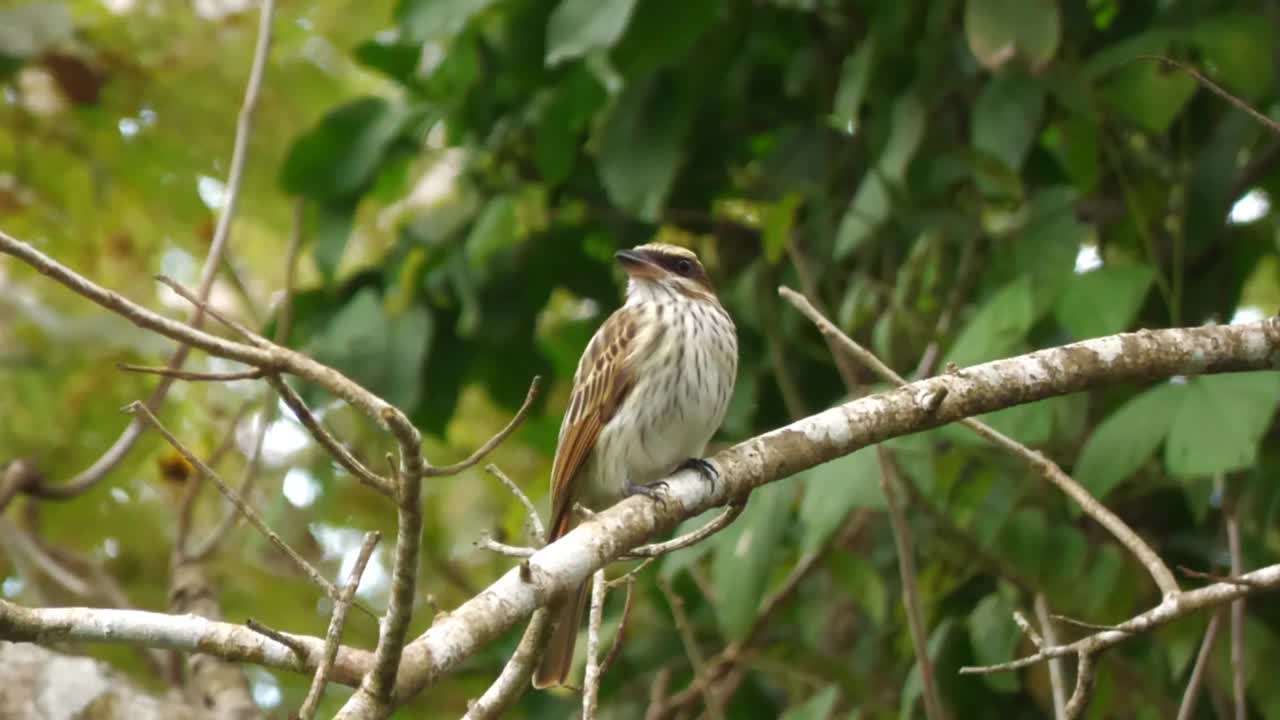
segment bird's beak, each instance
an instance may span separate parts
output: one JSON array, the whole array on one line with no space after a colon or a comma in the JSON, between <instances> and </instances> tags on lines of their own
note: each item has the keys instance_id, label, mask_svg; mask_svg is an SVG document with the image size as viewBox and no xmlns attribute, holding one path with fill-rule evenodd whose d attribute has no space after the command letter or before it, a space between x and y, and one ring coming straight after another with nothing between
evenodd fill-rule
<instances>
[{"instance_id":1,"label":"bird's beak","mask_svg":"<svg viewBox=\"0 0 1280 720\"><path fill-rule=\"evenodd\" d=\"M630 277L639 279L657 278L663 270L645 255L634 250L622 250L615 253L615 258Z\"/></svg>"}]
</instances>

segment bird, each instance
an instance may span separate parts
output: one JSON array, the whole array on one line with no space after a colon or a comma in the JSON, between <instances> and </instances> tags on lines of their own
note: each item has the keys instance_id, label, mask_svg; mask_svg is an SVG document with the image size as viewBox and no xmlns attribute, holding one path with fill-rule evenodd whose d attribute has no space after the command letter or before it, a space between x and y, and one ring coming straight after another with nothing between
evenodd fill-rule
<instances>
[{"instance_id":1,"label":"bird","mask_svg":"<svg viewBox=\"0 0 1280 720\"><path fill-rule=\"evenodd\" d=\"M551 521L548 542L556 540L574 528L574 503L592 510L602 509L632 494L660 498L662 479L680 469L692 469L714 483L717 470L702 456L727 413L737 373L738 351L735 324L718 299L704 267L694 252L671 244L655 242L616 252L615 258L628 277L624 304L606 319L588 343L575 372L568 406L561 425L551 475ZM572 666L576 637L589 588L585 582L567 599L552 605L551 613L560 618L533 678L535 689L565 684Z\"/></svg>"}]
</instances>

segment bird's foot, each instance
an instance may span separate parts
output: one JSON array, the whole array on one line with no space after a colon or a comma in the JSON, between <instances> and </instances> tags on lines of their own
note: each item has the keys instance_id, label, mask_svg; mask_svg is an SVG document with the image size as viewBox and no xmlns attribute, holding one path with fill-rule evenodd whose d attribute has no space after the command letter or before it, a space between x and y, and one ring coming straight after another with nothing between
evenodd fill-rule
<instances>
[{"instance_id":1,"label":"bird's foot","mask_svg":"<svg viewBox=\"0 0 1280 720\"><path fill-rule=\"evenodd\" d=\"M719 477L719 473L715 466L707 460L702 458L689 458L676 468L677 471L688 470L693 470L705 480L714 484Z\"/></svg>"},{"instance_id":2,"label":"bird's foot","mask_svg":"<svg viewBox=\"0 0 1280 720\"><path fill-rule=\"evenodd\" d=\"M665 504L666 500L665 494L668 488L668 483L664 481L658 481L648 484L636 484L628 482L624 489L627 496L638 495L642 495L655 501L660 503Z\"/></svg>"}]
</instances>

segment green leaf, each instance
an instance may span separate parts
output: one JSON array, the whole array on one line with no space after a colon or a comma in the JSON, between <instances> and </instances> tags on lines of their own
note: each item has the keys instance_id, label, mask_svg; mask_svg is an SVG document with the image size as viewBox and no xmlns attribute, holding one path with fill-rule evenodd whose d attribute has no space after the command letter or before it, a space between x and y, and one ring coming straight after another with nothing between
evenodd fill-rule
<instances>
[{"instance_id":1,"label":"green leaf","mask_svg":"<svg viewBox=\"0 0 1280 720\"><path fill-rule=\"evenodd\" d=\"M1182 390L1183 401L1173 418L1166 447L1166 464L1173 474L1183 477L1210 475L1244 469L1255 464L1259 442L1269 427L1280 397L1280 372L1254 372L1225 375L1201 376L1188 380Z\"/></svg>"},{"instance_id":2,"label":"green leaf","mask_svg":"<svg viewBox=\"0 0 1280 720\"><path fill-rule=\"evenodd\" d=\"M1263 15L1249 14L1233 14L1206 19L1195 23L1191 31L1191 38L1203 55L1203 63L1210 78L1224 85L1247 101L1256 104L1273 87L1274 69L1271 59L1274 53L1275 39L1271 20Z\"/></svg>"},{"instance_id":3,"label":"green leaf","mask_svg":"<svg viewBox=\"0 0 1280 720\"><path fill-rule=\"evenodd\" d=\"M1033 70L1040 70L1051 61L1059 45L1061 33L1061 16L1055 0L968 0L965 7L964 24L966 37L970 49L981 64L991 70L998 70L1014 58L1021 57L1027 61Z\"/></svg>"},{"instance_id":4,"label":"green leaf","mask_svg":"<svg viewBox=\"0 0 1280 720\"><path fill-rule=\"evenodd\" d=\"M1122 332L1130 326L1150 288L1154 274L1150 267L1145 265L1129 265L1130 266L1105 267L1075 276L1068 288L1059 298L1054 309L1056 319L1077 339L1093 338Z\"/></svg>"},{"instance_id":5,"label":"green leaf","mask_svg":"<svg viewBox=\"0 0 1280 720\"><path fill-rule=\"evenodd\" d=\"M579 65L571 68L565 78L554 88L552 97L542 110L538 120L534 159L544 180L551 185L558 185L570 176L579 152L579 137L606 98L604 90L587 67Z\"/></svg>"},{"instance_id":6,"label":"green leaf","mask_svg":"<svg viewBox=\"0 0 1280 720\"><path fill-rule=\"evenodd\" d=\"M1096 429L1085 444L1074 469L1075 476L1095 498L1102 499L1117 485L1135 472L1149 459L1165 436L1181 401L1181 388L1166 383L1139 394L1109 415Z\"/></svg>"},{"instance_id":7,"label":"green leaf","mask_svg":"<svg viewBox=\"0 0 1280 720\"><path fill-rule=\"evenodd\" d=\"M1045 104L1045 90L1043 84L1032 78L1014 73L1004 73L990 79L974 103L971 120L972 143L975 149L997 158L1013 171L1020 170L1026 155L1037 135Z\"/></svg>"},{"instance_id":8,"label":"green leaf","mask_svg":"<svg viewBox=\"0 0 1280 720\"><path fill-rule=\"evenodd\" d=\"M805 489L799 512L799 519L803 528L802 548L804 552L813 552L820 548L853 508L885 509L887 505L879 481L879 465L874 448L866 448L823 464L806 473Z\"/></svg>"},{"instance_id":9,"label":"green leaf","mask_svg":"<svg viewBox=\"0 0 1280 720\"><path fill-rule=\"evenodd\" d=\"M486 269L497 254L513 246L520 239L517 229L516 203L510 195L504 194L493 197L486 205L473 225L466 242L466 255L470 272L474 276L482 278L486 276Z\"/></svg>"},{"instance_id":10,"label":"green leaf","mask_svg":"<svg viewBox=\"0 0 1280 720\"><path fill-rule=\"evenodd\" d=\"M396 10L396 16L399 21L401 30L409 42L419 44L428 40L447 41L459 33L473 17L493 4L496 0L401 0Z\"/></svg>"},{"instance_id":11,"label":"green leaf","mask_svg":"<svg viewBox=\"0 0 1280 720\"><path fill-rule=\"evenodd\" d=\"M316 127L297 138L290 149L283 166L280 182L286 192L324 200L350 196L358 193L370 184L390 145L396 139L409 116L405 109L382 98L366 97L344 105L326 115Z\"/></svg>"},{"instance_id":12,"label":"green leaf","mask_svg":"<svg viewBox=\"0 0 1280 720\"><path fill-rule=\"evenodd\" d=\"M548 23L545 61L547 66L553 66L565 61L586 55L595 50L607 50L613 47L626 29L637 0L562 0L551 15Z\"/></svg>"},{"instance_id":13,"label":"green leaf","mask_svg":"<svg viewBox=\"0 0 1280 720\"><path fill-rule=\"evenodd\" d=\"M781 716L781 720L829 720L839 696L839 687L832 683L816 693L802 704L790 708Z\"/></svg>"},{"instance_id":14,"label":"green leaf","mask_svg":"<svg viewBox=\"0 0 1280 720\"><path fill-rule=\"evenodd\" d=\"M422 368L434 334L434 324L428 309L421 305L414 305L390 322L388 348L385 359L388 364L387 379L381 397L407 413L412 413L421 399L423 378Z\"/></svg>"},{"instance_id":15,"label":"green leaf","mask_svg":"<svg viewBox=\"0 0 1280 720\"><path fill-rule=\"evenodd\" d=\"M1198 86L1196 80L1180 72L1171 72L1161 67L1160 63L1139 59L1118 69L1103 86L1101 92L1102 97L1115 112L1142 128L1157 134L1164 134L1193 96Z\"/></svg>"},{"instance_id":16,"label":"green leaf","mask_svg":"<svg viewBox=\"0 0 1280 720\"><path fill-rule=\"evenodd\" d=\"M875 62L877 34L870 34L857 50L848 56L844 62L830 120L832 126L849 134L857 133L859 113L865 99Z\"/></svg>"},{"instance_id":17,"label":"green leaf","mask_svg":"<svg viewBox=\"0 0 1280 720\"><path fill-rule=\"evenodd\" d=\"M959 335L947 354L944 363L955 363L959 368L1003 356L1026 336L1033 321L1032 285L1028 276L1022 275L1001 289L982 304Z\"/></svg>"},{"instance_id":18,"label":"green leaf","mask_svg":"<svg viewBox=\"0 0 1280 720\"><path fill-rule=\"evenodd\" d=\"M797 211L803 199L798 193L789 193L779 200L765 206L762 213L763 235L763 243L767 260L771 263L777 263L785 255L795 221Z\"/></svg>"},{"instance_id":19,"label":"green leaf","mask_svg":"<svg viewBox=\"0 0 1280 720\"><path fill-rule=\"evenodd\" d=\"M771 483L752 493L747 507L737 521L717 537L712 564L712 581L720 594L716 609L719 621L729 639L742 639L754 621L781 536L785 530L794 488L789 483Z\"/></svg>"},{"instance_id":20,"label":"green leaf","mask_svg":"<svg viewBox=\"0 0 1280 720\"><path fill-rule=\"evenodd\" d=\"M866 173L840 223L835 244L836 258L842 259L854 251L889 218L891 207L890 187L902 183L909 165L923 138L926 125L925 109L917 95L912 91L898 98L892 110L890 135L875 167Z\"/></svg>"},{"instance_id":21,"label":"green leaf","mask_svg":"<svg viewBox=\"0 0 1280 720\"><path fill-rule=\"evenodd\" d=\"M343 256L354 222L356 202L349 200L309 202L306 207L308 222L314 240L313 255L317 267L327 282L332 280Z\"/></svg>"},{"instance_id":22,"label":"green leaf","mask_svg":"<svg viewBox=\"0 0 1280 720\"><path fill-rule=\"evenodd\" d=\"M678 98L673 99L668 88L664 88L654 76L628 86L613 109L600 132L597 162L604 186L614 204L649 221L657 221L672 185L683 156L683 142L692 117L692 109Z\"/></svg>"},{"instance_id":23,"label":"green leaf","mask_svg":"<svg viewBox=\"0 0 1280 720\"><path fill-rule=\"evenodd\" d=\"M992 593L981 600L970 614L966 622L977 665L999 664L1011 660L1019 639L1019 629L1013 621L1013 609L1000 593ZM991 673L982 676L991 688L1000 692L1016 692L1019 686L1018 673Z\"/></svg>"},{"instance_id":24,"label":"green leaf","mask_svg":"<svg viewBox=\"0 0 1280 720\"><path fill-rule=\"evenodd\" d=\"M617 43L611 55L619 71L626 76L634 77L658 68L671 66L684 60L721 14L724 0L645 0L637 5L624 35Z\"/></svg>"},{"instance_id":25,"label":"green leaf","mask_svg":"<svg viewBox=\"0 0 1280 720\"><path fill-rule=\"evenodd\" d=\"M865 559L850 553L838 553L828 561L832 576L841 591L859 605L866 614L868 619L878 627L884 627L889 617L889 595L885 579L877 569Z\"/></svg>"}]
</instances>

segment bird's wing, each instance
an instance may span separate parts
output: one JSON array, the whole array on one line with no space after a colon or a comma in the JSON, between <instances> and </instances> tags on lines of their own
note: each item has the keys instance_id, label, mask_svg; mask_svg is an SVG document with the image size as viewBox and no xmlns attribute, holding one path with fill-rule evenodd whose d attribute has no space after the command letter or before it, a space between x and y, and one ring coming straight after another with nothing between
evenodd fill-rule
<instances>
[{"instance_id":1,"label":"bird's wing","mask_svg":"<svg viewBox=\"0 0 1280 720\"><path fill-rule=\"evenodd\" d=\"M581 471L603 428L610 420L634 385L632 362L637 331L634 311L624 306L610 316L592 338L579 362L567 411L561 427L551 478L552 513L551 540L557 539L569 530L573 502L577 497Z\"/></svg>"}]
</instances>

